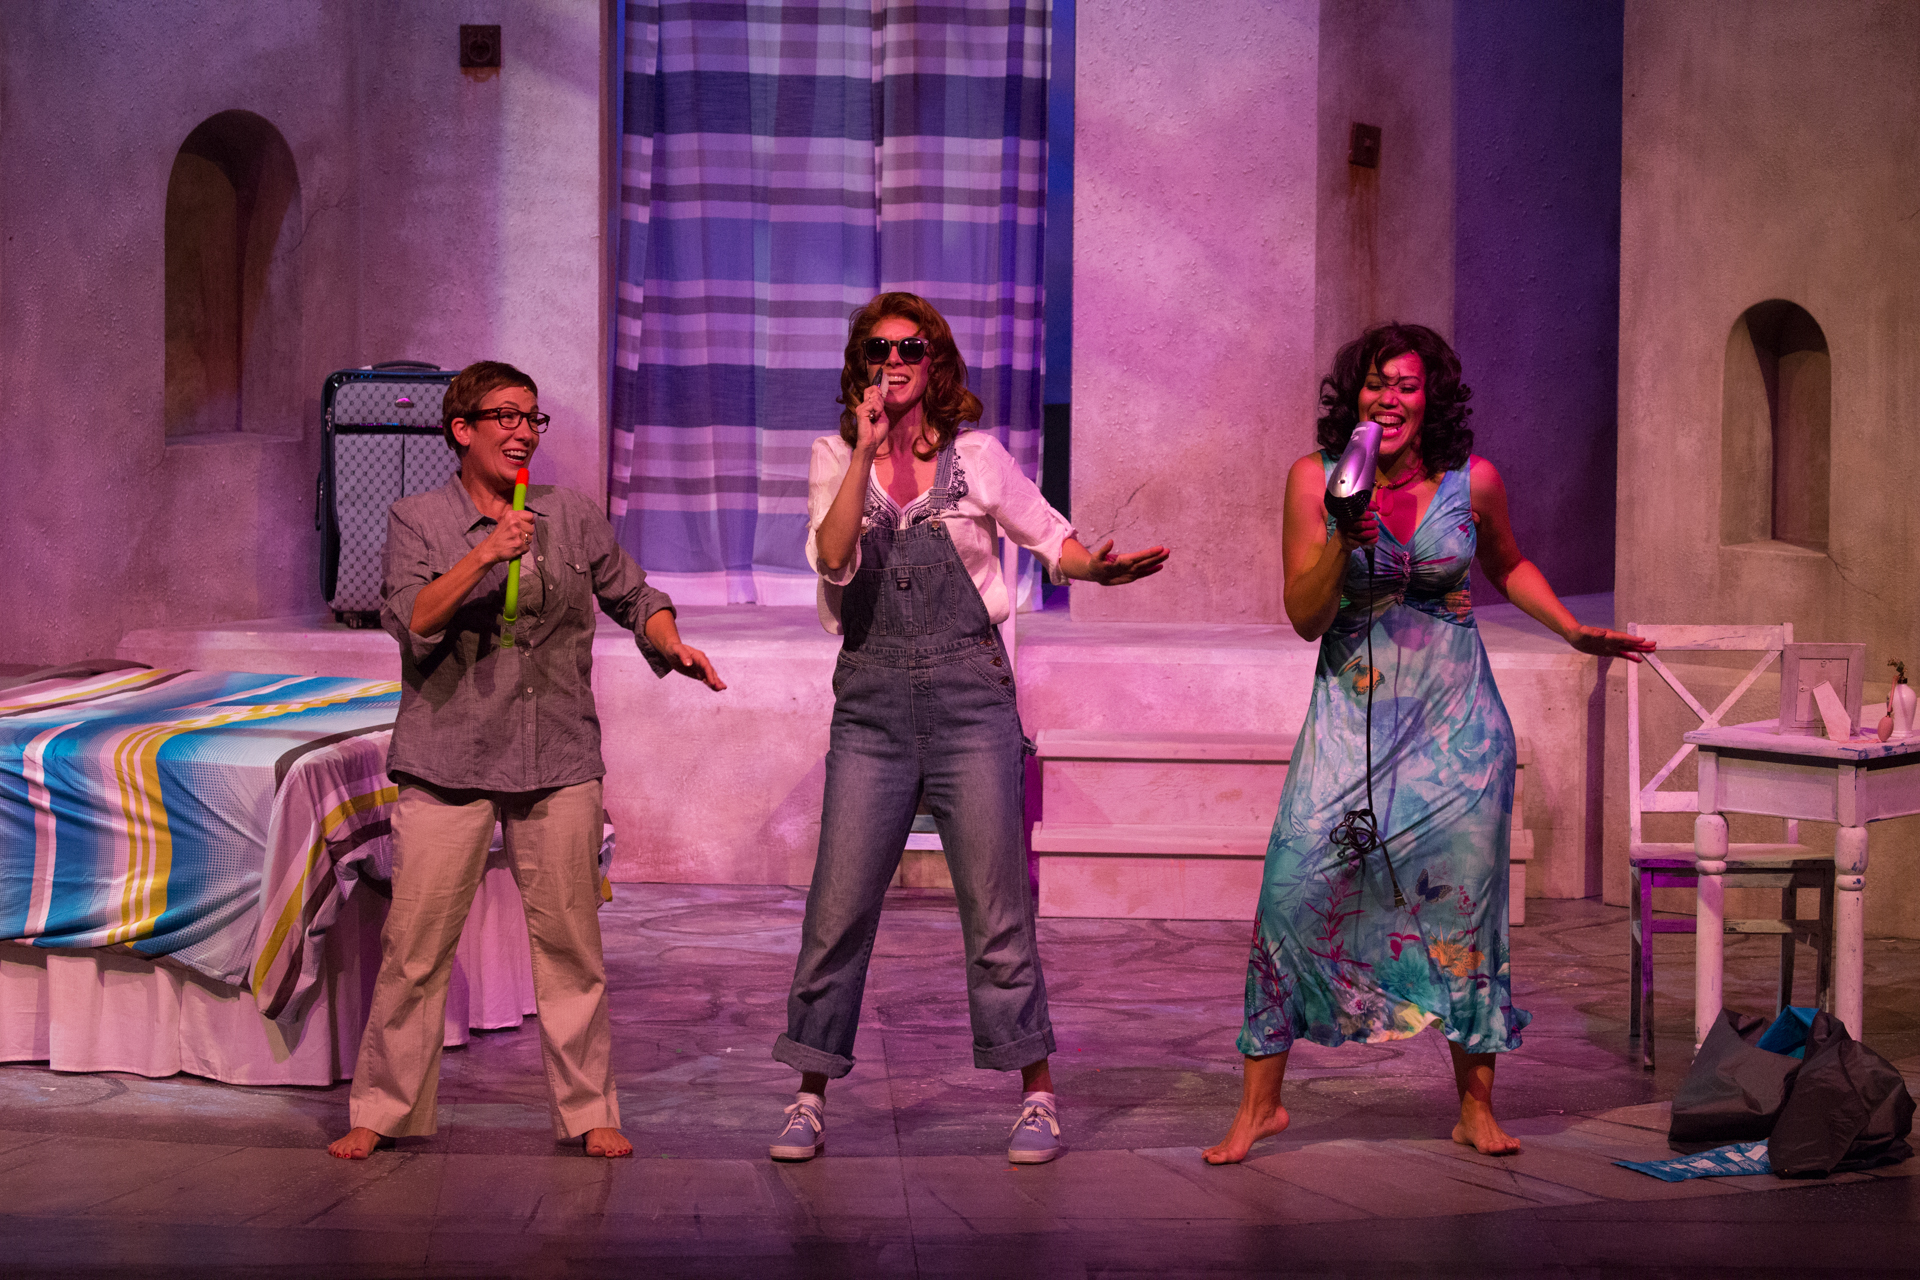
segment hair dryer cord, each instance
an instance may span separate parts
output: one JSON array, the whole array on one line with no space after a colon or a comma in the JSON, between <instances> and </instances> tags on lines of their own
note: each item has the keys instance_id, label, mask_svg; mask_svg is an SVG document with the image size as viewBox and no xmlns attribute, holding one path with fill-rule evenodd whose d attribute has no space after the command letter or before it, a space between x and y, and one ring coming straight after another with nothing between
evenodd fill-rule
<instances>
[{"instance_id":1,"label":"hair dryer cord","mask_svg":"<svg viewBox=\"0 0 1920 1280\"><path fill-rule=\"evenodd\" d=\"M1385 847L1385 838L1380 832L1374 809L1371 728L1374 689L1379 677L1373 662L1372 629L1372 611L1374 603L1375 549L1370 545L1366 550L1368 569L1367 695L1365 740L1366 760L1366 807L1348 811L1328 836L1340 860L1354 864L1362 863L1367 852L1378 848L1394 891L1394 905L1396 910L1405 908L1405 899Z\"/></svg>"}]
</instances>

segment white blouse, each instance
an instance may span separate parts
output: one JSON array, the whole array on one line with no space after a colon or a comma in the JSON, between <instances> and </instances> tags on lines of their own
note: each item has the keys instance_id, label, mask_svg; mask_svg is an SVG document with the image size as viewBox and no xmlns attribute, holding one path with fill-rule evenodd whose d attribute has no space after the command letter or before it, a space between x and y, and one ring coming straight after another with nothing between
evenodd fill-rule
<instances>
[{"instance_id":1,"label":"white blouse","mask_svg":"<svg viewBox=\"0 0 1920 1280\"><path fill-rule=\"evenodd\" d=\"M1067 581L1059 563L1064 541L1075 534L1073 526L1047 503L1033 482L1024 475L1001 443L988 432L963 429L954 442L954 473L950 485L958 500L942 513L957 552L995 625L1005 621L1012 611L996 544L996 526L1016 543L1036 554L1056 585ZM853 558L839 575L828 575L821 569L816 534L837 495L851 463L851 449L838 434L816 438L810 459L806 560L819 576L818 604L821 623L829 634L840 634L841 593L861 564L861 547L857 542ZM877 470L872 474L863 514L861 534L881 523L902 529L931 516L925 493L902 510L880 485Z\"/></svg>"}]
</instances>

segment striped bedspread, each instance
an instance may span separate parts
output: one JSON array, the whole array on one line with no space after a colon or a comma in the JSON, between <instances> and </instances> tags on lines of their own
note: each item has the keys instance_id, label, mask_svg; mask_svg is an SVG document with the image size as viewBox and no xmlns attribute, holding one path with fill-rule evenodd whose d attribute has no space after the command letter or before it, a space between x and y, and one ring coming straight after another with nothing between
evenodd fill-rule
<instances>
[{"instance_id":1,"label":"striped bedspread","mask_svg":"<svg viewBox=\"0 0 1920 1280\"><path fill-rule=\"evenodd\" d=\"M341 899L339 866L386 832L386 807L395 797L384 767L387 734L398 706L398 684L388 681L154 669L122 671L0 690L0 939L41 946L103 948L172 961L231 984L249 982L268 1016L282 1016L314 980L319 939Z\"/></svg>"}]
</instances>

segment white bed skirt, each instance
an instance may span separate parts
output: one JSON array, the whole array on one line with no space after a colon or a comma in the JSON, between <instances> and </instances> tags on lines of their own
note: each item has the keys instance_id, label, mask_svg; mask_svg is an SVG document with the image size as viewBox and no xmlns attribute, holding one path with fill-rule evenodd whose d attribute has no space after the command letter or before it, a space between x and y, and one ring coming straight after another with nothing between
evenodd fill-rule
<instances>
[{"instance_id":1,"label":"white bed skirt","mask_svg":"<svg viewBox=\"0 0 1920 1280\"><path fill-rule=\"evenodd\" d=\"M295 1033L288 1033L261 1015L252 993L170 965L115 954L0 944L0 1062L44 1061L60 1072L126 1072L157 1078L184 1072L238 1085L328 1085L352 1075L379 959L379 933L387 901L362 885L346 900L328 933L322 987ZM505 866L489 866L457 950L446 1010L445 1045L465 1045L471 1029L514 1028L535 1011L529 948L522 903L511 873Z\"/></svg>"}]
</instances>

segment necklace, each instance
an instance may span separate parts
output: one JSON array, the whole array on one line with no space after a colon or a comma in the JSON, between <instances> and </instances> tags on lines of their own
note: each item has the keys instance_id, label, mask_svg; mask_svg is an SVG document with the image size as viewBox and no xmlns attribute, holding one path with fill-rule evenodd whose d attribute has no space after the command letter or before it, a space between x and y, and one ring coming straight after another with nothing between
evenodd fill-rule
<instances>
[{"instance_id":1,"label":"necklace","mask_svg":"<svg viewBox=\"0 0 1920 1280\"><path fill-rule=\"evenodd\" d=\"M1427 474L1424 468L1420 468L1399 481L1391 482L1377 482L1377 488L1387 491L1397 490L1426 479Z\"/></svg>"}]
</instances>

